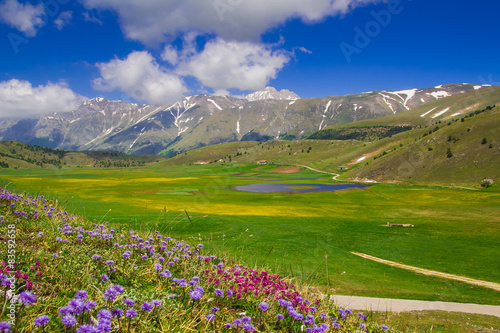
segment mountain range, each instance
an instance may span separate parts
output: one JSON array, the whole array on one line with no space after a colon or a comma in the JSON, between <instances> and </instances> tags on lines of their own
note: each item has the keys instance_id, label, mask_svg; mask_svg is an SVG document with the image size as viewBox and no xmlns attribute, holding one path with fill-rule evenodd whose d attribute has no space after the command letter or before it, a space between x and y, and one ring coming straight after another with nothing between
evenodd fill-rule
<instances>
[{"instance_id":1,"label":"mountain range","mask_svg":"<svg viewBox=\"0 0 500 333\"><path fill-rule=\"evenodd\" d=\"M481 90L487 86L462 83L443 85L430 88L395 91L375 91L343 96L332 96L316 98L301 98L293 92L270 87L243 97L204 95L189 96L172 105L155 106L96 98L86 101L71 112L57 112L36 118L20 119L0 119L0 140L12 140L45 147L76 151L99 150L110 150L133 154L157 154L169 156L204 146L221 143L243 141L267 141L273 139L295 140L305 138L332 125L338 125L366 119L380 118L393 114L399 114L442 98Z\"/></svg>"}]
</instances>

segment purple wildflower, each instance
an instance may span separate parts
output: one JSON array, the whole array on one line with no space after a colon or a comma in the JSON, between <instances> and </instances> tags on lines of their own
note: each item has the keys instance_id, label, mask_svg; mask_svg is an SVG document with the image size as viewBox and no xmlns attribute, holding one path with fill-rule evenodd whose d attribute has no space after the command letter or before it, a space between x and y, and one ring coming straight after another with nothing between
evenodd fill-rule
<instances>
[{"instance_id":1,"label":"purple wildflower","mask_svg":"<svg viewBox=\"0 0 500 333\"><path fill-rule=\"evenodd\" d=\"M90 300L86 302L85 303L85 311L90 311L90 309L95 308L97 305L95 301L91 300Z\"/></svg>"},{"instance_id":2,"label":"purple wildflower","mask_svg":"<svg viewBox=\"0 0 500 333\"><path fill-rule=\"evenodd\" d=\"M254 332L255 330L255 329L254 325L250 324L243 324L242 328L243 328L244 331L250 332Z\"/></svg>"},{"instance_id":3,"label":"purple wildflower","mask_svg":"<svg viewBox=\"0 0 500 333\"><path fill-rule=\"evenodd\" d=\"M77 328L76 333L97 333L97 331L95 327L91 325L86 324L82 324L84 325L81 325Z\"/></svg>"},{"instance_id":4,"label":"purple wildflower","mask_svg":"<svg viewBox=\"0 0 500 333\"><path fill-rule=\"evenodd\" d=\"M162 265L158 263L154 264L154 269L157 271L161 271L162 269Z\"/></svg>"},{"instance_id":5,"label":"purple wildflower","mask_svg":"<svg viewBox=\"0 0 500 333\"><path fill-rule=\"evenodd\" d=\"M114 261L112 260L107 260L106 263L106 265L114 265Z\"/></svg>"},{"instance_id":6,"label":"purple wildflower","mask_svg":"<svg viewBox=\"0 0 500 333\"><path fill-rule=\"evenodd\" d=\"M387 331L388 330L389 330L388 326L384 325L382 325L381 328L382 329Z\"/></svg>"},{"instance_id":7,"label":"purple wildflower","mask_svg":"<svg viewBox=\"0 0 500 333\"><path fill-rule=\"evenodd\" d=\"M73 315L69 314L68 314L63 317L62 317L61 321L63 325L72 327L76 325L77 324L77 320L76 319Z\"/></svg>"},{"instance_id":8,"label":"purple wildflower","mask_svg":"<svg viewBox=\"0 0 500 333\"><path fill-rule=\"evenodd\" d=\"M124 315L124 311L120 308L116 308L111 311L113 317L118 318L122 317Z\"/></svg>"},{"instance_id":9,"label":"purple wildflower","mask_svg":"<svg viewBox=\"0 0 500 333\"><path fill-rule=\"evenodd\" d=\"M224 292L220 289L214 289L216 290L214 292L216 296L220 297L224 297Z\"/></svg>"},{"instance_id":10,"label":"purple wildflower","mask_svg":"<svg viewBox=\"0 0 500 333\"><path fill-rule=\"evenodd\" d=\"M229 323L228 323L224 325L224 328L230 329L228 328L233 328L233 325Z\"/></svg>"},{"instance_id":11,"label":"purple wildflower","mask_svg":"<svg viewBox=\"0 0 500 333\"><path fill-rule=\"evenodd\" d=\"M36 302L36 298L35 297L31 292L27 291L24 291L20 293L18 300L25 305L31 305L35 303Z\"/></svg>"},{"instance_id":12,"label":"purple wildflower","mask_svg":"<svg viewBox=\"0 0 500 333\"><path fill-rule=\"evenodd\" d=\"M88 294L87 291L83 290L80 290L76 292L75 297L76 298L84 300L88 298Z\"/></svg>"},{"instance_id":13,"label":"purple wildflower","mask_svg":"<svg viewBox=\"0 0 500 333\"><path fill-rule=\"evenodd\" d=\"M85 303L83 300L79 299L73 299L68 302L68 306L72 314L78 314L84 311L85 309Z\"/></svg>"},{"instance_id":14,"label":"purple wildflower","mask_svg":"<svg viewBox=\"0 0 500 333\"><path fill-rule=\"evenodd\" d=\"M125 299L123 302L126 306L131 307L133 307L135 305L135 301L131 299Z\"/></svg>"},{"instance_id":15,"label":"purple wildflower","mask_svg":"<svg viewBox=\"0 0 500 333\"><path fill-rule=\"evenodd\" d=\"M228 298L229 296L229 298L233 297L233 293L232 290L228 289L226 292Z\"/></svg>"},{"instance_id":16,"label":"purple wildflower","mask_svg":"<svg viewBox=\"0 0 500 333\"><path fill-rule=\"evenodd\" d=\"M135 318L133 317L137 316L137 311L134 309L128 309L127 311L126 309L125 315L130 318Z\"/></svg>"},{"instance_id":17,"label":"purple wildflower","mask_svg":"<svg viewBox=\"0 0 500 333\"><path fill-rule=\"evenodd\" d=\"M105 300L109 300L112 301L116 298L118 293L117 292L115 289L115 288L112 287L107 289L106 290L103 297Z\"/></svg>"},{"instance_id":18,"label":"purple wildflower","mask_svg":"<svg viewBox=\"0 0 500 333\"><path fill-rule=\"evenodd\" d=\"M161 300L156 299L152 301L151 300L151 304L155 306L161 306L162 304Z\"/></svg>"},{"instance_id":19,"label":"purple wildflower","mask_svg":"<svg viewBox=\"0 0 500 333\"><path fill-rule=\"evenodd\" d=\"M123 294L125 290L124 289L121 285L115 284L113 288L114 288L117 293L122 294Z\"/></svg>"},{"instance_id":20,"label":"purple wildflower","mask_svg":"<svg viewBox=\"0 0 500 333\"><path fill-rule=\"evenodd\" d=\"M190 291L189 295L191 299L196 300L198 300L203 296L204 290L201 286L198 286L196 287Z\"/></svg>"},{"instance_id":21,"label":"purple wildflower","mask_svg":"<svg viewBox=\"0 0 500 333\"><path fill-rule=\"evenodd\" d=\"M259 305L259 309L264 312L268 310L269 309L269 305L265 302L261 302Z\"/></svg>"},{"instance_id":22,"label":"purple wildflower","mask_svg":"<svg viewBox=\"0 0 500 333\"><path fill-rule=\"evenodd\" d=\"M101 281L105 283L109 281L109 277L105 274L103 273L101 277Z\"/></svg>"},{"instance_id":23,"label":"purple wildflower","mask_svg":"<svg viewBox=\"0 0 500 333\"><path fill-rule=\"evenodd\" d=\"M5 322L0 322L0 332L10 333L11 331L11 325L9 323Z\"/></svg>"},{"instance_id":24,"label":"purple wildflower","mask_svg":"<svg viewBox=\"0 0 500 333\"><path fill-rule=\"evenodd\" d=\"M34 325L37 326L44 326L50 322L50 317L49 317L46 315L40 315L42 316L38 316L34 321Z\"/></svg>"},{"instance_id":25,"label":"purple wildflower","mask_svg":"<svg viewBox=\"0 0 500 333\"><path fill-rule=\"evenodd\" d=\"M149 312L153 310L153 305L151 303L145 302L144 302L141 307L143 308L141 309L147 312Z\"/></svg>"},{"instance_id":26,"label":"purple wildflower","mask_svg":"<svg viewBox=\"0 0 500 333\"><path fill-rule=\"evenodd\" d=\"M284 319L284 315L282 314L277 314L275 318L279 320L283 320Z\"/></svg>"},{"instance_id":27,"label":"purple wildflower","mask_svg":"<svg viewBox=\"0 0 500 333\"><path fill-rule=\"evenodd\" d=\"M214 321L215 319L215 315L213 314L209 314L206 316L206 320L209 321Z\"/></svg>"},{"instance_id":28,"label":"purple wildflower","mask_svg":"<svg viewBox=\"0 0 500 333\"><path fill-rule=\"evenodd\" d=\"M210 312L215 313L217 313L220 309L217 307L212 307L210 310Z\"/></svg>"}]
</instances>

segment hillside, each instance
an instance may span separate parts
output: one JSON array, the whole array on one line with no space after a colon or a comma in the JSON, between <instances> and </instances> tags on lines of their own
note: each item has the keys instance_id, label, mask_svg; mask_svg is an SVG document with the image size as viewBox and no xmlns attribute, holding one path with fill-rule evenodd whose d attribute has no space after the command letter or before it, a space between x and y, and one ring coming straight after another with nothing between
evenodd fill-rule
<instances>
[{"instance_id":1,"label":"hillside","mask_svg":"<svg viewBox=\"0 0 500 333\"><path fill-rule=\"evenodd\" d=\"M478 186L484 178L499 180L500 172L498 166L500 162L500 106L474 115L474 114L458 118L438 121L434 128L415 130L382 140L380 144L393 145L388 149L384 149L382 153L372 157L368 156L358 167L348 171L342 176L351 179L369 179L379 181L396 181L410 183L430 183L451 185L456 184L464 184Z\"/></svg>"},{"instance_id":2,"label":"hillside","mask_svg":"<svg viewBox=\"0 0 500 333\"><path fill-rule=\"evenodd\" d=\"M153 155L132 156L117 152L94 151L78 152L51 149L12 141L0 141L0 168L52 168L75 167L125 167L144 166L148 164L162 160L164 157Z\"/></svg>"},{"instance_id":3,"label":"hillside","mask_svg":"<svg viewBox=\"0 0 500 333\"><path fill-rule=\"evenodd\" d=\"M350 140L318 140L282 141L274 140L263 143L259 142L232 143L209 146L183 153L164 161L161 165L255 163L265 160L266 164L283 165L305 165L329 172L342 174L339 179L362 181L395 181L409 183L443 184L448 185L454 184L478 187L484 178L498 179L499 149L500 107L488 107L459 116L436 118L428 126L419 125L413 129L372 141ZM394 120L381 118L378 122L391 122ZM449 149L454 156L448 157Z\"/></svg>"},{"instance_id":4,"label":"hillside","mask_svg":"<svg viewBox=\"0 0 500 333\"><path fill-rule=\"evenodd\" d=\"M308 138L313 139L322 139L326 140L337 139L356 139L365 140L378 139L399 133L399 132L431 125L437 121L461 117L471 111L483 109L490 105L496 105L500 104L500 86L494 86L464 94L443 98L414 108L408 111L380 118L369 119L343 124L329 126L322 130L315 133Z\"/></svg>"}]
</instances>

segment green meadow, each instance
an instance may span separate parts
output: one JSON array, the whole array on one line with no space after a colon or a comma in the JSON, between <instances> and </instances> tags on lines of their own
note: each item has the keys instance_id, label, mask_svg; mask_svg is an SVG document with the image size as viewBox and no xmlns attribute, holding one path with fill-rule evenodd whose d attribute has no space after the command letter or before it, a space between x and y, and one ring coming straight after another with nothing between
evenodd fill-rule
<instances>
[{"instance_id":1,"label":"green meadow","mask_svg":"<svg viewBox=\"0 0 500 333\"><path fill-rule=\"evenodd\" d=\"M351 189L334 192L296 193L252 193L236 191L234 186L268 182L278 179L296 183L301 190L300 184L333 183L331 176L303 169L300 173L284 174L274 173L271 165L259 168L253 163L229 166L211 165L176 166L122 169L88 169L84 168L1 170L1 186L11 190L26 190L33 194L44 194L61 202L73 213L98 221L105 221L128 228L168 232L175 237L198 238L215 251L224 251L231 257L251 265L265 266L274 272L300 279L320 291L338 294L493 304L500 305L500 292L456 281L426 276L364 259L350 253L359 252L405 264L492 282L500 283L500 227L500 192L497 185L487 189L474 189L391 184L374 184L364 189ZM388 227L387 224L413 224L414 228ZM310 178L306 180L290 180L295 178Z\"/></svg>"}]
</instances>

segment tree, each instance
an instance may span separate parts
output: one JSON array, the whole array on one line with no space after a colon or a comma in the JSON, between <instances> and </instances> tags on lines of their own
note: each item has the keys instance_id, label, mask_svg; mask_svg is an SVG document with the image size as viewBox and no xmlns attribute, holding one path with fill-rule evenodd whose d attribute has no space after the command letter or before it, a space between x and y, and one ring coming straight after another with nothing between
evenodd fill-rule
<instances>
[{"instance_id":1,"label":"tree","mask_svg":"<svg viewBox=\"0 0 500 333\"><path fill-rule=\"evenodd\" d=\"M481 144L486 144L487 143L487 139L485 138L483 138Z\"/></svg>"},{"instance_id":2,"label":"tree","mask_svg":"<svg viewBox=\"0 0 500 333\"><path fill-rule=\"evenodd\" d=\"M453 157L453 154L450 147L449 149L448 147L447 152L447 158L449 158Z\"/></svg>"}]
</instances>

